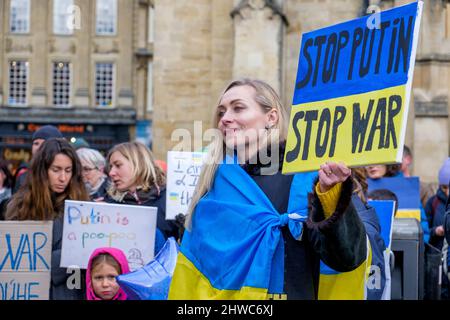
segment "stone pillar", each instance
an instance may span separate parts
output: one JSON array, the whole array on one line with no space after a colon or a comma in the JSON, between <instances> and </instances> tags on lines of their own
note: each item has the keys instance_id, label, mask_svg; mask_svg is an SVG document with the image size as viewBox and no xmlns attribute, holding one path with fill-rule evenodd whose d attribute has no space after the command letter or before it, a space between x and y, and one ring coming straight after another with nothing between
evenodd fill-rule
<instances>
[{"instance_id":1,"label":"stone pillar","mask_svg":"<svg viewBox=\"0 0 450 320\"><path fill-rule=\"evenodd\" d=\"M207 114L207 119L212 119L214 110L213 106L215 105L220 94L227 84L232 80L234 52L233 47L233 36L234 32L233 27L233 20L230 16L230 13L233 9L233 1L212 0L211 35L211 86L209 103L208 104L209 108ZM208 125L212 125L211 121Z\"/></svg>"},{"instance_id":2,"label":"stone pillar","mask_svg":"<svg viewBox=\"0 0 450 320\"><path fill-rule=\"evenodd\" d=\"M74 61L73 68L73 76L74 106L79 107L89 107L90 104L94 104L93 100L90 99L90 89L93 85L92 77L91 58L91 43L92 39L90 34L95 31L95 1L75 0L73 5L76 5L80 8L81 28L80 30L74 29L74 36L76 37L77 49L77 61Z\"/></svg>"},{"instance_id":3,"label":"stone pillar","mask_svg":"<svg viewBox=\"0 0 450 320\"><path fill-rule=\"evenodd\" d=\"M118 0L118 9L117 13L118 17L117 26L118 42L119 53L117 61L117 78L116 76L117 83L118 101L117 105L120 107L132 107L133 105L132 77L133 69L129 67L133 65L133 21L134 23L133 14L135 1L131 5L129 0Z\"/></svg>"},{"instance_id":4,"label":"stone pillar","mask_svg":"<svg viewBox=\"0 0 450 320\"><path fill-rule=\"evenodd\" d=\"M198 148L201 136L194 140L194 120L202 121L205 125L210 123L209 119L211 80L211 0L198 0L194 1L155 1L154 83L153 138L154 136L153 149L157 158L166 159L166 151L177 145L179 141L171 139L173 131L177 129L184 129L191 133L191 139L198 144L191 144L193 150Z\"/></svg>"},{"instance_id":5,"label":"stone pillar","mask_svg":"<svg viewBox=\"0 0 450 320\"><path fill-rule=\"evenodd\" d=\"M133 86L135 95L134 98L134 105L136 109L138 120L145 119L149 119L151 115L147 111L148 66L148 62L152 60L152 56L153 52L151 46L148 41L149 7L152 4L148 1L140 1L135 3L133 36L134 40L134 51L135 61L133 71Z\"/></svg>"},{"instance_id":6,"label":"stone pillar","mask_svg":"<svg viewBox=\"0 0 450 320\"><path fill-rule=\"evenodd\" d=\"M39 4L42 5L33 5L34 3L30 2L31 7L30 22L30 33L34 36L32 37L33 49L32 59L30 62L30 68L29 73L30 77L31 99L30 104L34 106L43 107L48 106L49 103L46 90L48 86L49 73L48 64L48 26L49 26L47 18L53 16L47 12L53 12L52 9L51 2L47 1Z\"/></svg>"},{"instance_id":7,"label":"stone pillar","mask_svg":"<svg viewBox=\"0 0 450 320\"><path fill-rule=\"evenodd\" d=\"M443 161L449 155L449 112L448 99L450 72L450 40L446 31L447 12L446 1L438 0L433 0L424 3L421 24L413 87L414 101L411 105L414 109L415 114L414 125L414 143L413 148L414 162L413 173L426 182L436 182L438 171Z\"/></svg>"},{"instance_id":8,"label":"stone pillar","mask_svg":"<svg viewBox=\"0 0 450 320\"><path fill-rule=\"evenodd\" d=\"M258 78L267 82L274 87L277 92L280 92L281 86L282 50L283 28L287 23L287 19L277 4L270 0L242 0L231 13L234 20L234 49L233 72L233 78L246 77Z\"/></svg>"},{"instance_id":9,"label":"stone pillar","mask_svg":"<svg viewBox=\"0 0 450 320\"><path fill-rule=\"evenodd\" d=\"M432 117L416 117L415 122L414 151L413 149L414 167L413 174L421 177L421 181L429 183L437 183L438 171L444 160L449 156L448 147L449 143L448 126L448 122L446 118L442 117L430 118Z\"/></svg>"},{"instance_id":10,"label":"stone pillar","mask_svg":"<svg viewBox=\"0 0 450 320\"><path fill-rule=\"evenodd\" d=\"M5 34L6 30L5 30L7 18L6 20L6 16L7 17L5 1L0 1L0 107L6 103L3 99L3 82L1 79L3 79L7 77L7 73L5 69L4 70L5 65L4 56L4 44Z\"/></svg>"}]
</instances>

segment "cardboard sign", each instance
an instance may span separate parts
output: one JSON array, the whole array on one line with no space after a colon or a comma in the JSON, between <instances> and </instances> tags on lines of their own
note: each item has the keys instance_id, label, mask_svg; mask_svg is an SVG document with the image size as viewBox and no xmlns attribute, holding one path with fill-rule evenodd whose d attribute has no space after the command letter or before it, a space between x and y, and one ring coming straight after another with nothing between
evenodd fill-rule
<instances>
[{"instance_id":1,"label":"cardboard sign","mask_svg":"<svg viewBox=\"0 0 450 320\"><path fill-rule=\"evenodd\" d=\"M77 266L83 268L87 268L89 257L94 250L101 247L114 247L122 250L127 258L131 271L141 267L153 259L154 251L157 215L157 207L152 207L77 201L65 201L63 238L61 260L61 267Z\"/></svg>"},{"instance_id":2,"label":"cardboard sign","mask_svg":"<svg viewBox=\"0 0 450 320\"><path fill-rule=\"evenodd\" d=\"M167 158L168 167L167 172L167 187L166 210L166 219L174 219L179 214L186 214L200 175L201 169L206 157L206 153L196 152L183 152L169 151Z\"/></svg>"},{"instance_id":3,"label":"cardboard sign","mask_svg":"<svg viewBox=\"0 0 450 320\"><path fill-rule=\"evenodd\" d=\"M395 201L389 200L369 200L368 203L370 206L374 208L380 223L381 231L381 236L384 241L387 248L390 249L391 245L392 235L392 227L394 219L395 213Z\"/></svg>"},{"instance_id":4,"label":"cardboard sign","mask_svg":"<svg viewBox=\"0 0 450 320\"><path fill-rule=\"evenodd\" d=\"M40 222L36 221L2 221L0 224L0 300L49 300L52 242L52 231L53 221Z\"/></svg>"},{"instance_id":5,"label":"cardboard sign","mask_svg":"<svg viewBox=\"0 0 450 320\"><path fill-rule=\"evenodd\" d=\"M373 24L374 15L367 16L307 33L303 35L288 134L283 173L288 173L318 170L321 164L327 161L337 162L342 161L349 166L358 166L401 162L417 44L422 5L420 1L411 4L378 13L379 25Z\"/></svg>"}]
</instances>

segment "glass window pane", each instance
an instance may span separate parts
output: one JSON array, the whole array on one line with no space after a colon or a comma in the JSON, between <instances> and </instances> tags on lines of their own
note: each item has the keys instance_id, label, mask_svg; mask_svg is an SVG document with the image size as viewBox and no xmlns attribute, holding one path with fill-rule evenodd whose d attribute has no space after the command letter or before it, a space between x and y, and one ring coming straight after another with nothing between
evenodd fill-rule
<instances>
[{"instance_id":1,"label":"glass window pane","mask_svg":"<svg viewBox=\"0 0 450 320\"><path fill-rule=\"evenodd\" d=\"M10 32L15 33L28 33L30 28L29 29L30 21L30 0L11 0L10 13Z\"/></svg>"},{"instance_id":2,"label":"glass window pane","mask_svg":"<svg viewBox=\"0 0 450 320\"><path fill-rule=\"evenodd\" d=\"M28 63L25 61L9 61L9 83L10 85L9 90L8 103L11 105L26 105L27 86L28 74Z\"/></svg>"},{"instance_id":3,"label":"glass window pane","mask_svg":"<svg viewBox=\"0 0 450 320\"><path fill-rule=\"evenodd\" d=\"M117 0L97 0L96 5L96 33L99 35L112 35L116 34L117 16Z\"/></svg>"},{"instance_id":4,"label":"glass window pane","mask_svg":"<svg viewBox=\"0 0 450 320\"><path fill-rule=\"evenodd\" d=\"M73 28L70 28L70 25L72 12L71 10L73 6L73 0L53 0L53 30L55 34L73 34Z\"/></svg>"},{"instance_id":5,"label":"glass window pane","mask_svg":"<svg viewBox=\"0 0 450 320\"><path fill-rule=\"evenodd\" d=\"M71 75L70 72L70 63L66 62L53 62L53 106L70 106Z\"/></svg>"},{"instance_id":6,"label":"glass window pane","mask_svg":"<svg viewBox=\"0 0 450 320\"><path fill-rule=\"evenodd\" d=\"M114 72L114 65L111 63L96 63L96 73L95 77L96 79L95 86L96 106L113 106L113 92L114 80L113 76Z\"/></svg>"}]
</instances>

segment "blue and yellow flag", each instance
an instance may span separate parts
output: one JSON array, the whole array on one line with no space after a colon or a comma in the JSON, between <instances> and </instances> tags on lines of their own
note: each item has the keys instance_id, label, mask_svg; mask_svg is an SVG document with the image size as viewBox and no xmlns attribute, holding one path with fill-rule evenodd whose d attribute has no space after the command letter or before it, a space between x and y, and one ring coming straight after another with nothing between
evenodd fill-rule
<instances>
[{"instance_id":1,"label":"blue and yellow flag","mask_svg":"<svg viewBox=\"0 0 450 320\"><path fill-rule=\"evenodd\" d=\"M421 221L421 213L420 190L420 182L418 177L409 177L397 176L395 177L388 177L377 179L367 179L369 192L380 189L385 189L389 190L395 194L398 200L398 209L396 214L396 218L415 218L419 221Z\"/></svg>"},{"instance_id":2,"label":"blue and yellow flag","mask_svg":"<svg viewBox=\"0 0 450 320\"><path fill-rule=\"evenodd\" d=\"M372 263L372 252L369 240L367 238L367 258L359 267L352 271L346 272L339 272L331 268L321 261L320 272L318 298L320 300L365 300L367 296L366 283L369 277L370 267Z\"/></svg>"},{"instance_id":3,"label":"blue and yellow flag","mask_svg":"<svg viewBox=\"0 0 450 320\"><path fill-rule=\"evenodd\" d=\"M193 216L191 232L186 230L180 250L169 294L169 299L266 299L269 294L283 293L284 261L284 243L280 227L287 224L293 236L297 239L301 239L303 222L307 217L307 195L312 189L316 173L296 175L292 182L288 213L279 214L265 194L240 166L235 164L223 164L218 167L213 187L198 203Z\"/></svg>"}]
</instances>

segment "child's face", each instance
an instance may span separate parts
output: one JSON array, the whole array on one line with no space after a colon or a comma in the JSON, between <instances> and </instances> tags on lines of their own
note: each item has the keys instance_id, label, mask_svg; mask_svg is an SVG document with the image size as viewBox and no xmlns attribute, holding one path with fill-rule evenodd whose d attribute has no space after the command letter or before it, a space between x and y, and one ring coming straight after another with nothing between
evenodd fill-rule
<instances>
[{"instance_id":1,"label":"child's face","mask_svg":"<svg viewBox=\"0 0 450 320\"><path fill-rule=\"evenodd\" d=\"M116 281L116 276L118 276L117 270L112 266L104 262L98 265L92 270L91 277L92 285L94 292L96 296L104 300L111 300L117 293L119 289L119 285Z\"/></svg>"}]
</instances>

